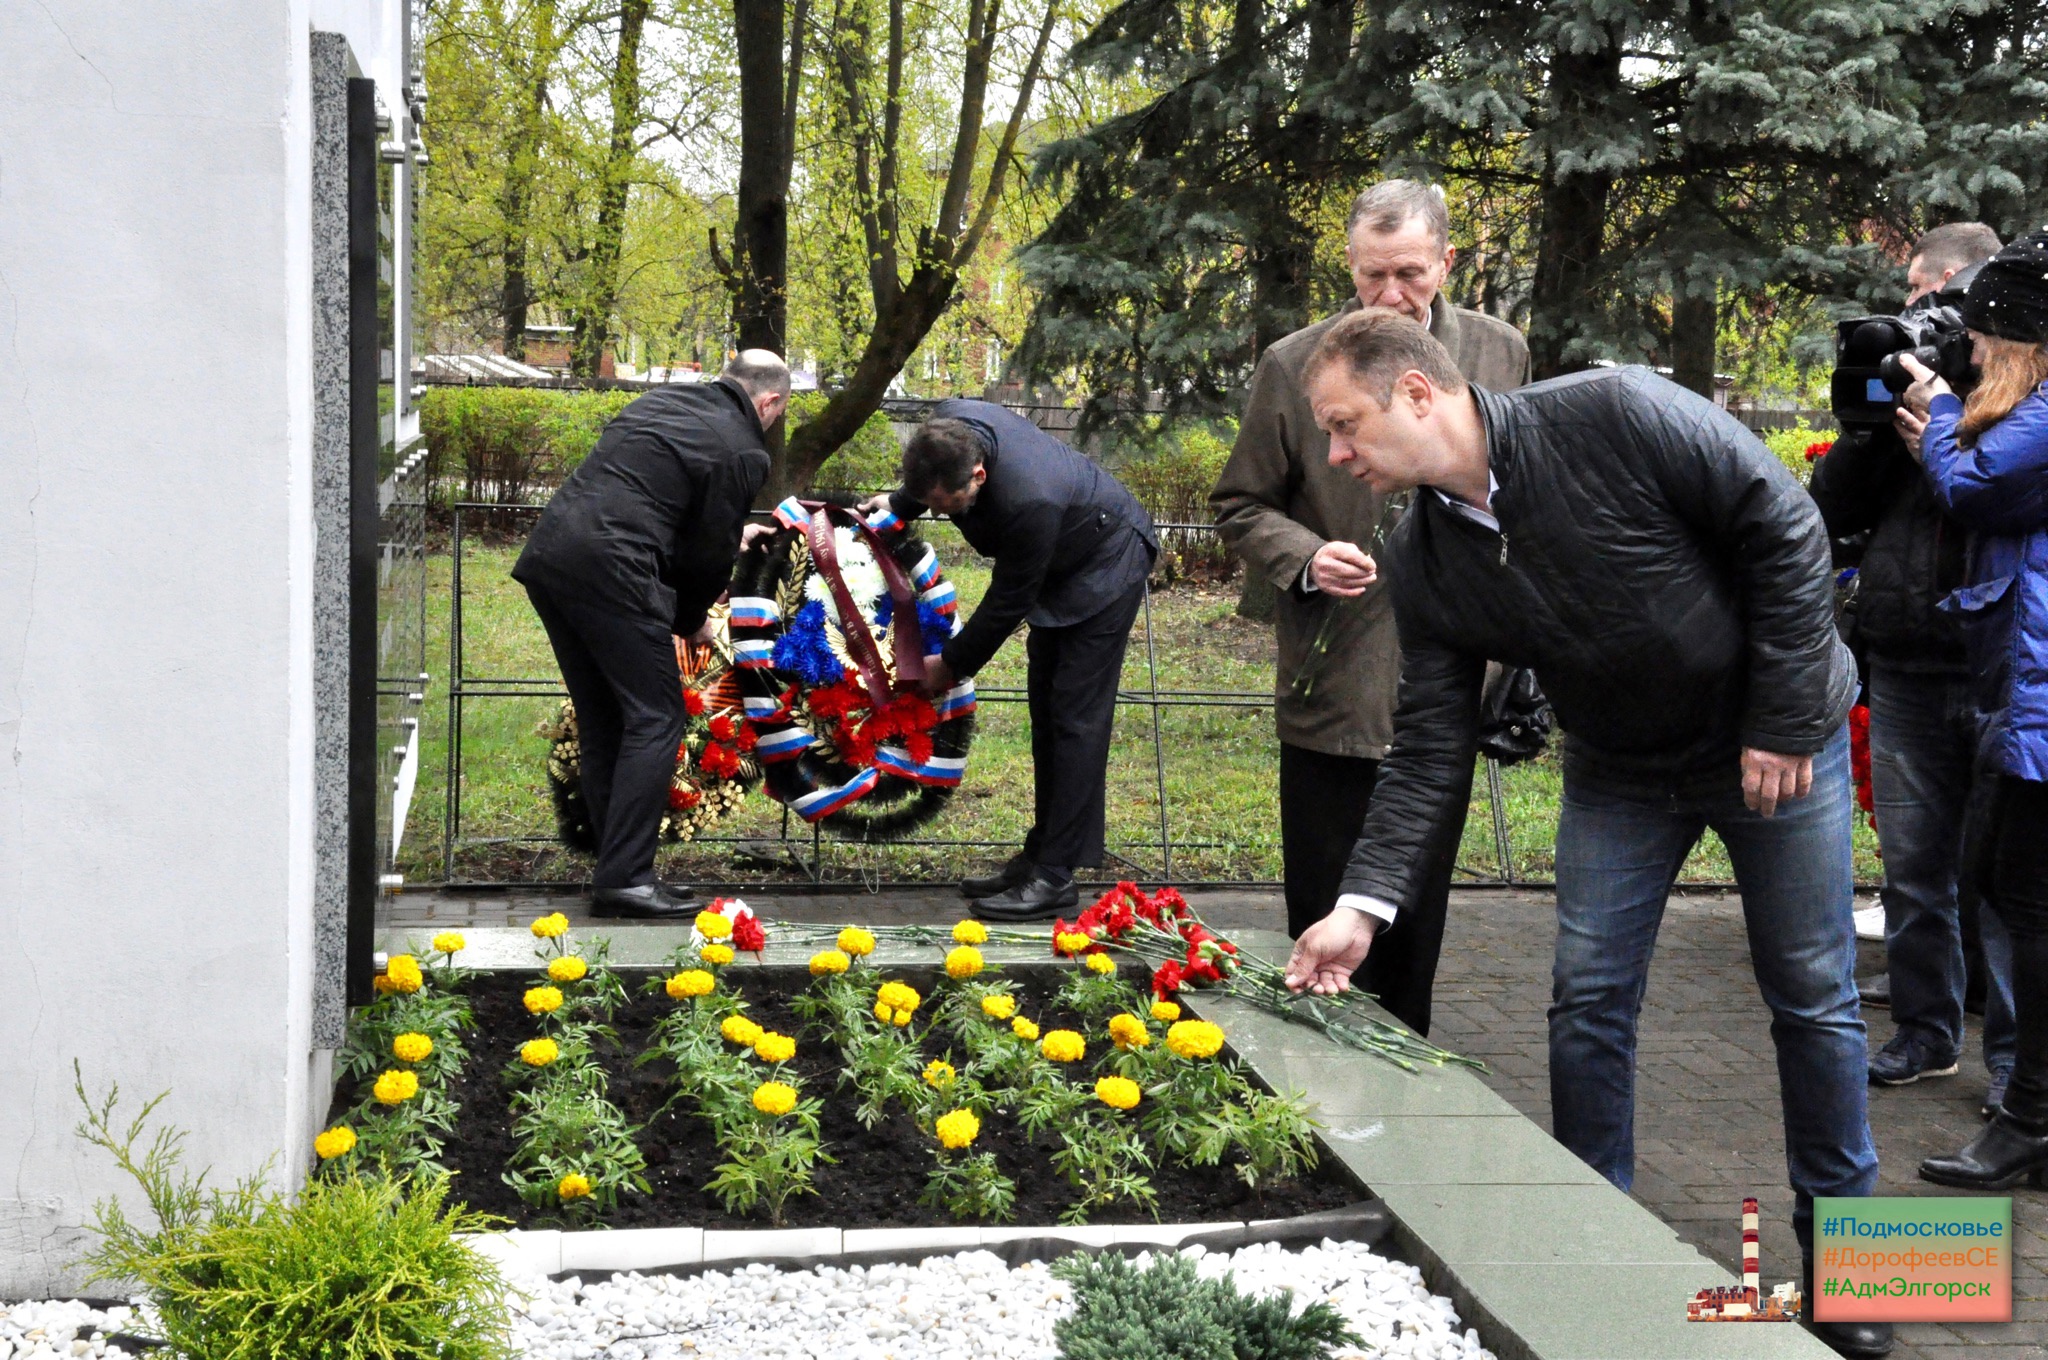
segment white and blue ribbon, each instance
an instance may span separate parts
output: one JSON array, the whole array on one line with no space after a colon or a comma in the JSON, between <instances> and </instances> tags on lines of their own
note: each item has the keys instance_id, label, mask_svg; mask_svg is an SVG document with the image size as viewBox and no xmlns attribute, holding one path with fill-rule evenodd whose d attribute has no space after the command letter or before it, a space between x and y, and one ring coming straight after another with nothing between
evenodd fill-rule
<instances>
[{"instance_id":1,"label":"white and blue ribbon","mask_svg":"<svg viewBox=\"0 0 2048 1360\"><path fill-rule=\"evenodd\" d=\"M910 574L916 587L920 592L931 588L939 579L940 568L935 550L927 544L923 555Z\"/></svg>"},{"instance_id":2,"label":"white and blue ribbon","mask_svg":"<svg viewBox=\"0 0 2048 1360\"><path fill-rule=\"evenodd\" d=\"M773 513L777 522L790 529L800 529L806 527L810 521L810 514L805 510L797 497L791 496L777 505Z\"/></svg>"},{"instance_id":3,"label":"white and blue ribbon","mask_svg":"<svg viewBox=\"0 0 2048 1360\"><path fill-rule=\"evenodd\" d=\"M957 609L957 599L955 590L951 582L943 582L922 591L918 597L921 604L928 605L943 615L953 616Z\"/></svg>"},{"instance_id":4,"label":"white and blue ribbon","mask_svg":"<svg viewBox=\"0 0 2048 1360\"><path fill-rule=\"evenodd\" d=\"M904 528L903 521L889 508L885 506L868 517L866 522L870 528L878 534L898 532Z\"/></svg>"},{"instance_id":5,"label":"white and blue ribbon","mask_svg":"<svg viewBox=\"0 0 2048 1360\"><path fill-rule=\"evenodd\" d=\"M736 597L730 600L730 624L734 627L772 627L780 622L780 612L774 601L763 597Z\"/></svg>"},{"instance_id":6,"label":"white and blue ribbon","mask_svg":"<svg viewBox=\"0 0 2048 1360\"><path fill-rule=\"evenodd\" d=\"M751 669L771 669L775 644L772 639L744 639L733 642L735 662L736 667Z\"/></svg>"},{"instance_id":7,"label":"white and blue ribbon","mask_svg":"<svg viewBox=\"0 0 2048 1360\"><path fill-rule=\"evenodd\" d=\"M922 762L917 761L904 749L881 745L876 751L876 768L924 785L951 787L961 784L966 762L964 757L934 757Z\"/></svg>"},{"instance_id":8,"label":"white and blue ribbon","mask_svg":"<svg viewBox=\"0 0 2048 1360\"><path fill-rule=\"evenodd\" d=\"M756 755L760 760L770 763L776 763L797 758L815 742L815 736L801 728L792 726L776 731L762 734L757 738Z\"/></svg>"},{"instance_id":9,"label":"white and blue ribbon","mask_svg":"<svg viewBox=\"0 0 2048 1360\"><path fill-rule=\"evenodd\" d=\"M745 695L742 701L745 716L757 724L774 721L787 713L786 697L751 695Z\"/></svg>"},{"instance_id":10,"label":"white and blue ribbon","mask_svg":"<svg viewBox=\"0 0 2048 1360\"><path fill-rule=\"evenodd\" d=\"M790 805L806 822L816 822L853 803L874 790L880 780L876 768L869 767L844 784L836 788L818 790L800 797Z\"/></svg>"},{"instance_id":11,"label":"white and blue ribbon","mask_svg":"<svg viewBox=\"0 0 2048 1360\"><path fill-rule=\"evenodd\" d=\"M942 696L935 706L935 711L942 720L965 715L976 711L977 701L973 682L969 680L962 682Z\"/></svg>"}]
</instances>

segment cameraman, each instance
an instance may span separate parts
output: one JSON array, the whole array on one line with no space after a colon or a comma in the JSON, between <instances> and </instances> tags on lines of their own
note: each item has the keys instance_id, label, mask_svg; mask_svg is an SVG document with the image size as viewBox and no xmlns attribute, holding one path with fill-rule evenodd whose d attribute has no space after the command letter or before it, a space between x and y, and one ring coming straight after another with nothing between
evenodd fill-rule
<instances>
[{"instance_id":1,"label":"cameraman","mask_svg":"<svg viewBox=\"0 0 2048 1360\"><path fill-rule=\"evenodd\" d=\"M1957 883L1963 809L1969 794L1976 739L1968 662L1958 624L1935 605L1963 579L1965 530L1940 508L1924 475L1893 429L1850 425L1814 467L1810 488L1832 538L1868 532L1857 588L1856 633L1867 663L1871 758L1876 827L1883 857L1887 960L1895 1034L1869 1061L1870 1081L1889 1086L1955 1074L1962 1041L1966 972ZM1972 222L1935 227L1917 241L1908 264L1908 313L1934 307L1943 284L1998 252L2000 241L1990 226ZM1983 1107L1987 1119L2003 1096L2013 1060L2010 947L2001 925L1985 912L1985 1061L1992 1078Z\"/></svg>"}]
</instances>

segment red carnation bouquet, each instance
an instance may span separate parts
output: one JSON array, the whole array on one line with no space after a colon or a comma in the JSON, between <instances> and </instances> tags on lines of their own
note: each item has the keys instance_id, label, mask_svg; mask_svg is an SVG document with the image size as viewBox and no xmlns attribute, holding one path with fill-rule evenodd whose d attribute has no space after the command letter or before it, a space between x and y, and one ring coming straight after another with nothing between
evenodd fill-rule
<instances>
[{"instance_id":1,"label":"red carnation bouquet","mask_svg":"<svg viewBox=\"0 0 2048 1360\"><path fill-rule=\"evenodd\" d=\"M1293 993L1285 987L1283 968L1240 948L1211 929L1177 889L1167 886L1149 895L1130 882L1119 882L1072 921L1056 920L1053 936L1054 953L1067 957L1112 949L1137 956L1150 968L1152 991L1161 1000L1173 999L1182 989L1215 990L1319 1030L1339 1042L1382 1056L1411 1071L1420 1063L1482 1065L1439 1048L1356 1004L1363 992L1324 997Z\"/></svg>"}]
</instances>

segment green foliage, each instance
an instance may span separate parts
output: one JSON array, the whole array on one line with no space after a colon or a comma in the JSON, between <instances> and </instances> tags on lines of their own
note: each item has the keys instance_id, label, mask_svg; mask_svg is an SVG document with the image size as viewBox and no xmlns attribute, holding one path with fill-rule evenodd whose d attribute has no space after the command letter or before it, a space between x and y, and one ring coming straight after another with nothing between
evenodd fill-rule
<instances>
[{"instance_id":1,"label":"green foliage","mask_svg":"<svg viewBox=\"0 0 2048 1360\"><path fill-rule=\"evenodd\" d=\"M266 1190L255 1177L225 1192L181 1169L182 1132L162 1126L145 1148L138 1148L161 1094L125 1125L117 1123L118 1086L94 1102L77 1074L74 1087L86 1111L78 1136L109 1153L140 1188L156 1225L151 1229L129 1219L115 1200L95 1207L98 1247L87 1257L92 1282L136 1283L148 1294L166 1352L193 1360L267 1360L282 1355L317 1360L496 1360L510 1355L500 1273L457 1236L497 1227L495 1220L447 1204L447 1178L401 1180L379 1177L309 1182L295 1200Z\"/></svg>"},{"instance_id":2,"label":"green foliage","mask_svg":"<svg viewBox=\"0 0 2048 1360\"><path fill-rule=\"evenodd\" d=\"M1084 1224L1095 1209L1126 1200L1148 1211L1155 1210L1157 1195L1146 1173L1155 1165L1134 1120L1100 1105L1079 1109L1059 1126L1062 1147L1051 1157L1052 1168L1082 1193L1061 1214L1063 1224Z\"/></svg>"},{"instance_id":3,"label":"green foliage","mask_svg":"<svg viewBox=\"0 0 2048 1360\"><path fill-rule=\"evenodd\" d=\"M1832 431L1818 430L1801 423L1787 429L1764 432L1759 437L1803 486L1811 479L1813 460L1807 456L1809 450L1819 444L1831 444L1835 437Z\"/></svg>"},{"instance_id":4,"label":"green foliage","mask_svg":"<svg viewBox=\"0 0 2048 1360\"><path fill-rule=\"evenodd\" d=\"M919 1201L925 1205L942 1208L954 1218L986 1222L1003 1222L1014 1216L1015 1184L999 1170L995 1157L990 1153L960 1155L941 1148L935 1149L935 1163Z\"/></svg>"},{"instance_id":5,"label":"green foliage","mask_svg":"<svg viewBox=\"0 0 2048 1360\"><path fill-rule=\"evenodd\" d=\"M749 1214L758 1206L767 1207L772 1224L781 1225L786 1202L795 1195L814 1193L813 1176L817 1161L835 1161L821 1150L818 1117L822 1102L801 1099L791 1112L778 1118L748 1107L743 1117L727 1121L719 1133L719 1145L726 1158L705 1188L719 1198L729 1212ZM793 1078L782 1078L793 1085Z\"/></svg>"},{"instance_id":6,"label":"green foliage","mask_svg":"<svg viewBox=\"0 0 2048 1360\"><path fill-rule=\"evenodd\" d=\"M588 454L607 422L640 393L631 391L587 391L498 387L431 387L421 401L421 432L444 477L460 476L462 500L523 503L534 498L533 493L557 486Z\"/></svg>"},{"instance_id":7,"label":"green foliage","mask_svg":"<svg viewBox=\"0 0 2048 1360\"><path fill-rule=\"evenodd\" d=\"M1339 1345L1362 1345L1341 1314L1328 1303L1315 1302L1293 1315L1290 1295L1251 1300L1238 1291L1232 1279L1201 1280L1194 1260L1174 1254L1160 1254L1143 1270L1121 1255L1076 1253L1055 1263L1054 1274L1076 1286L1076 1309L1054 1327L1061 1360L1323 1360Z\"/></svg>"},{"instance_id":8,"label":"green foliage","mask_svg":"<svg viewBox=\"0 0 2048 1360\"><path fill-rule=\"evenodd\" d=\"M1182 421L1158 426L1134 445L1137 451L1116 464L1116 473L1157 523L1207 525L1213 520L1207 500L1228 460L1237 432L1237 421L1227 418L1208 422ZM1161 557L1155 564L1155 577L1168 583L1192 576L1204 580L1225 580L1235 571L1238 560L1216 533L1198 530L1161 529Z\"/></svg>"},{"instance_id":9,"label":"green foliage","mask_svg":"<svg viewBox=\"0 0 2048 1360\"><path fill-rule=\"evenodd\" d=\"M895 488L900 483L901 445L886 414L878 410L869 416L854 435L823 462L810 480L811 488L832 490L870 492ZM826 396L818 392L793 393L787 422L790 435L817 417L826 406Z\"/></svg>"}]
</instances>

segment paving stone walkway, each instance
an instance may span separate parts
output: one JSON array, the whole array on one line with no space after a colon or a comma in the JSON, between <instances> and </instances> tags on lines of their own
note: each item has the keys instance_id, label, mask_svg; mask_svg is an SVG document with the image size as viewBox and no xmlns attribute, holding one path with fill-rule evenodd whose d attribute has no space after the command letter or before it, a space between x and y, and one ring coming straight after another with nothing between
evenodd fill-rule
<instances>
[{"instance_id":1,"label":"paving stone walkway","mask_svg":"<svg viewBox=\"0 0 2048 1360\"><path fill-rule=\"evenodd\" d=\"M1739 1201L1755 1193L1763 1211L1762 1266L1767 1284L1797 1272L1769 1016L1754 982L1738 900L1731 895L1674 898L1661 931L1640 1030L1635 1197L1706 1254L1739 1272ZM1548 893L1462 889L1453 898L1437 992L1435 1040L1488 1062L1492 1087L1530 1118L1549 1128L1546 1012L1555 917ZM2037 1360L2048 1352L2048 1194L2025 1189L2014 1194L2014 1324L1904 1325L1897 1360ZM1979 1051L1972 1050L1957 1077L1871 1092L1871 1116L1881 1158L1880 1195L1941 1193L1914 1175L1920 1157L1962 1146L1980 1126L1976 1112L1986 1081ZM751 904L771 917L815 921L942 922L961 914L958 895L936 891L879 895L748 893ZM386 923L399 928L522 924L541 912L558 909L585 920L579 899L536 895L431 893L403 895ZM1218 929L1275 928L1285 920L1277 892L1212 892L1197 897L1198 908ZM1873 1049L1892 1033L1888 1012L1868 1014ZM1881 966L1878 949L1865 945L1863 973Z\"/></svg>"}]
</instances>

